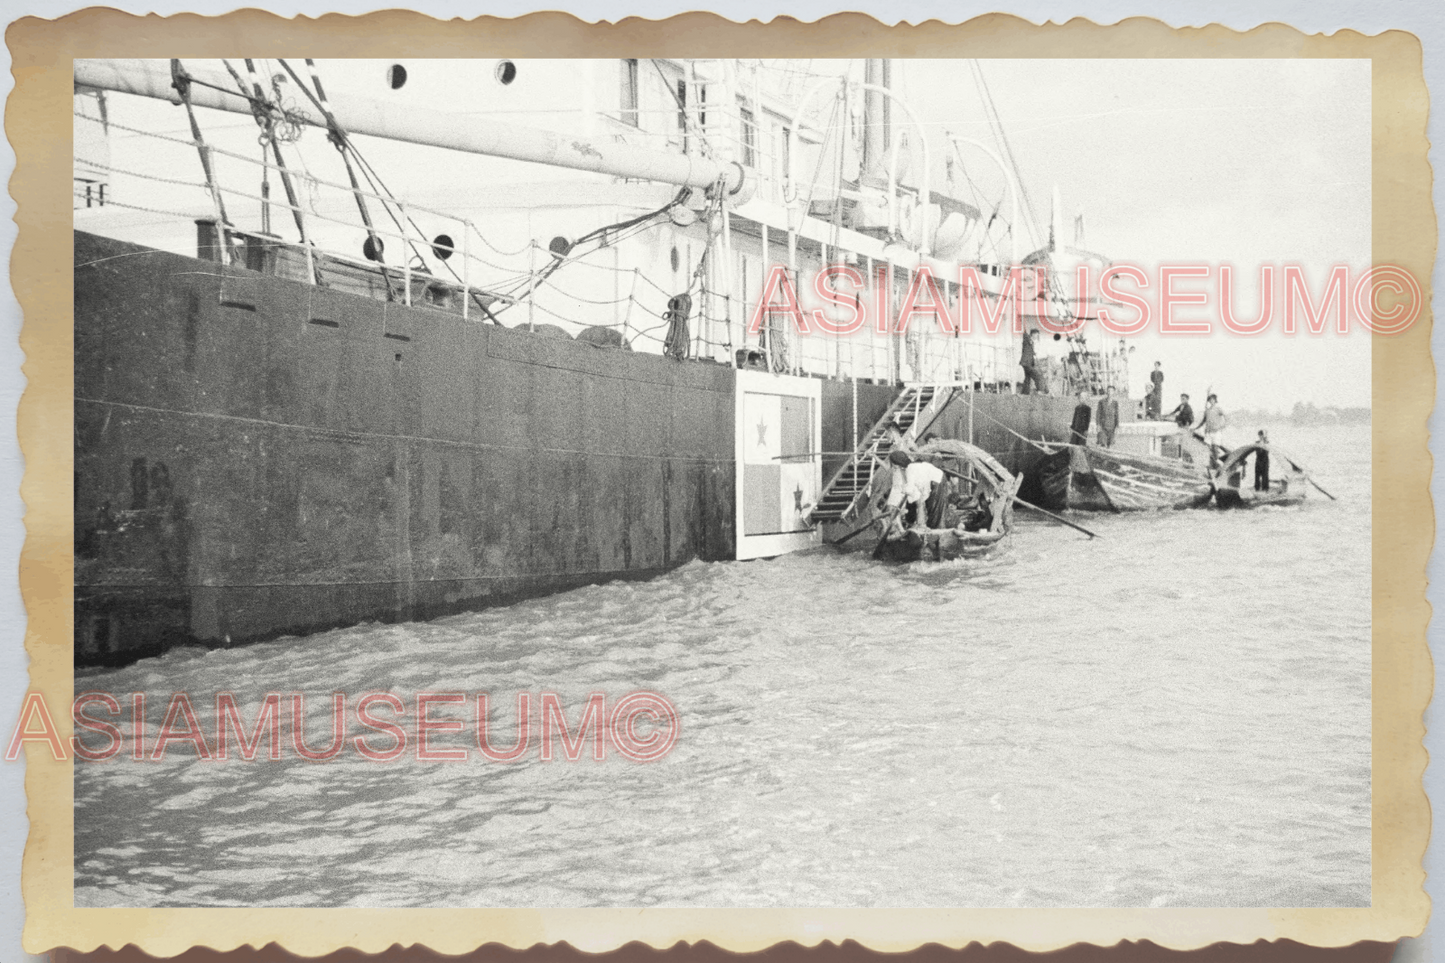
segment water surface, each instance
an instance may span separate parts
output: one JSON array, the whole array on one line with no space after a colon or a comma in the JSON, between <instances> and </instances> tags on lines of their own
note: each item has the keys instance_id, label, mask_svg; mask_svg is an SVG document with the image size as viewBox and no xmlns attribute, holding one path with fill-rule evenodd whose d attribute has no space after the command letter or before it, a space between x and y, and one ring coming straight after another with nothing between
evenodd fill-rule
<instances>
[{"instance_id":1,"label":"water surface","mask_svg":"<svg viewBox=\"0 0 1445 963\"><path fill-rule=\"evenodd\" d=\"M1005 554L995 560L889 567L829 549L754 563L694 563L648 583L615 583L433 623L369 625L231 650L182 649L121 669L78 672L77 690L148 691L151 739L172 691L191 692L205 733L214 733L213 693L235 690L250 719L266 691L308 693L308 742L328 742L331 692L393 691L412 705L417 691L490 691L497 698L498 742L509 742L514 692L559 692L573 722L590 692L659 691L679 709L682 729L675 749L660 763L540 761L535 749L520 763L370 762L349 751L332 761L202 761L182 745L160 762L78 763L76 773L75 901L78 906L1369 906L1370 894L1370 537L1368 428L1273 431L1341 501L1316 497L1299 509L1073 517L1102 534L1096 541L1025 515Z\"/></svg>"}]
</instances>

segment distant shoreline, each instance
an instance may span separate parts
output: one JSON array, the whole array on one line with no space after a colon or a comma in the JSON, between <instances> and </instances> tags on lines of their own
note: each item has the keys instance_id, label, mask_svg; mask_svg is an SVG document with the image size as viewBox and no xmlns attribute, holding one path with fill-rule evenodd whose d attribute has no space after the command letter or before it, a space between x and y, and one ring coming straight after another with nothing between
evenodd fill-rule
<instances>
[{"instance_id":1,"label":"distant shoreline","mask_svg":"<svg viewBox=\"0 0 1445 963\"><path fill-rule=\"evenodd\" d=\"M1312 403L1297 403L1289 414L1273 411L1242 409L1226 412L1233 423L1286 424L1301 426L1357 425L1367 426L1371 424L1371 409L1367 407L1338 407L1332 406L1318 407Z\"/></svg>"}]
</instances>

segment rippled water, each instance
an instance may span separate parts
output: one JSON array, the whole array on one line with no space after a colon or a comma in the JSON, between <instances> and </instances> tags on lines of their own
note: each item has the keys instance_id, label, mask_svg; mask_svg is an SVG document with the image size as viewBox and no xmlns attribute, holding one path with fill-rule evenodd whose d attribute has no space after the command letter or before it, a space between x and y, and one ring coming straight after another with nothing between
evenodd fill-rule
<instances>
[{"instance_id":1,"label":"rippled water","mask_svg":"<svg viewBox=\"0 0 1445 963\"><path fill-rule=\"evenodd\" d=\"M768 561L690 565L646 584L616 583L429 624L371 625L232 650L180 650L123 669L80 673L76 690L148 691L151 738L173 690L191 692L207 736L214 731L213 692L235 690L250 721L264 692L308 693L308 743L328 742L331 692L395 691L411 707L417 691L493 692L500 744L509 744L514 692L558 691L574 724L589 693L652 689L669 697L682 717L677 747L660 763L540 761L535 749L520 763L370 762L349 751L332 760L200 761L183 745L161 761L76 764L76 905L749 906L1368 906L1370 897L1370 540L1368 428L1274 431L1341 501L1314 498L1300 509L1078 517L1100 540L1026 517L998 560L888 567L830 549Z\"/></svg>"}]
</instances>

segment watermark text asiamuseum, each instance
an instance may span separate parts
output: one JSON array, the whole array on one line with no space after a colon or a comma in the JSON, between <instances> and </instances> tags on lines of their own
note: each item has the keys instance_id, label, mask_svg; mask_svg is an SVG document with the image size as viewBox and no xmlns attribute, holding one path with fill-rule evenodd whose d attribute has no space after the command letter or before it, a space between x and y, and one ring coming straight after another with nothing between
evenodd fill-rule
<instances>
[{"instance_id":1,"label":"watermark text asiamuseum","mask_svg":"<svg viewBox=\"0 0 1445 963\"><path fill-rule=\"evenodd\" d=\"M499 745L491 715L504 704L490 693L416 692L410 702L391 692L373 690L354 699L342 691L330 694L330 725L308 733L307 694L271 692L260 698L249 718L232 691L215 692L209 728L202 722L190 693L172 692L158 726L148 713L146 694L90 691L75 695L70 712L77 732L68 741L76 759L93 762L121 759L139 762L162 762L174 746L193 758L216 761L297 758L319 763L350 754L377 763L413 758L422 762L516 762L534 757L542 761L592 759L602 763L610 752L636 763L656 762L670 754L681 730L679 713L667 697L651 691L633 691L610 703L605 693L593 692L579 708L569 711L557 693L519 691L514 696L515 713L508 737ZM30 692L26 695L4 759L15 761L25 743L43 743L57 760L70 758L42 693Z\"/></svg>"},{"instance_id":2,"label":"watermark text asiamuseum","mask_svg":"<svg viewBox=\"0 0 1445 963\"><path fill-rule=\"evenodd\" d=\"M1353 272L1346 264L1332 267L1321 284L1311 284L1301 265L1262 264L1253 278L1227 264L1185 263L1157 265L1151 271L1135 264L1115 263L1101 269L1079 264L1073 273L1073 292L1058 300L1048 294L1050 271L1042 266L1014 266L1005 275L970 265L959 266L956 278L946 277L922 263L910 272L906 288L892 284L887 266L876 265L872 280L850 263L824 266L808 279L777 263L770 268L751 312L748 331L755 334L767 323L790 323L800 335L851 336L870 328L876 334L906 334L912 326L932 323L945 335L1021 333L1029 316L1047 333L1073 335L1092 319L1108 334L1127 337L1154 329L1162 335L1194 337L1222 333L1249 338L1276 329L1287 335L1345 335L1356 329L1379 335L1398 335L1409 329L1419 317L1424 303L1420 285L1408 270L1388 263ZM1252 285L1252 311L1238 306Z\"/></svg>"}]
</instances>

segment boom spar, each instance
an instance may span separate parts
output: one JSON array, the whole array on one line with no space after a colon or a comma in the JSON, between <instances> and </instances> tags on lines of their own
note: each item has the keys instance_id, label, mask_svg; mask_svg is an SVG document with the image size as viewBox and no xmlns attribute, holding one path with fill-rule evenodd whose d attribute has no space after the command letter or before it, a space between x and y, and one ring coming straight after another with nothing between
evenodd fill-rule
<instances>
[{"instance_id":1,"label":"boom spar","mask_svg":"<svg viewBox=\"0 0 1445 963\"><path fill-rule=\"evenodd\" d=\"M399 106L332 91L327 103L340 126L347 132L489 156L695 188L709 189L721 183L731 202L742 203L753 191L753 181L739 163L651 150L622 143L544 131L472 116L460 124L455 116L416 105ZM165 61L76 59L73 67L76 86L131 94L180 104L181 100ZM225 76L185 68L194 81L189 97L196 106L251 115L252 103L231 91L232 84ZM326 119L298 111L298 119L324 130Z\"/></svg>"}]
</instances>

